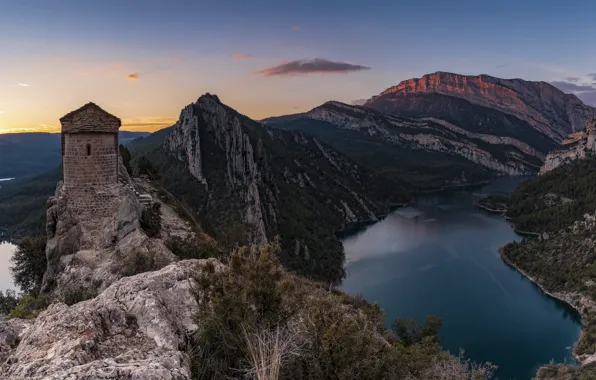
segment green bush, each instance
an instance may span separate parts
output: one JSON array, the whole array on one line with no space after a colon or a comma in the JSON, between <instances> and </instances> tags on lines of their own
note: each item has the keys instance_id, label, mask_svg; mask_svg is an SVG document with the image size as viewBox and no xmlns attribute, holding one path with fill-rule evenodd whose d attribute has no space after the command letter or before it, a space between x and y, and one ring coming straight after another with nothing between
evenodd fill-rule
<instances>
[{"instance_id":1,"label":"green bush","mask_svg":"<svg viewBox=\"0 0 596 380\"><path fill-rule=\"evenodd\" d=\"M21 298L16 306L12 309L8 315L8 319L18 318L25 319L29 319L37 317L49 304L49 300L44 296L40 296L36 297L30 294L21 297Z\"/></svg>"},{"instance_id":2,"label":"green bush","mask_svg":"<svg viewBox=\"0 0 596 380\"><path fill-rule=\"evenodd\" d=\"M43 278L47 265L45 250L46 242L46 237L42 235L31 237L27 236L18 243L17 248L11 259L12 265L10 269L14 279L15 284L25 293L37 294L40 290Z\"/></svg>"},{"instance_id":3,"label":"green bush","mask_svg":"<svg viewBox=\"0 0 596 380\"><path fill-rule=\"evenodd\" d=\"M61 301L69 306L71 306L77 303L91 299L96 297L98 294L97 288L91 288L80 285L75 285L68 288L62 292L61 297Z\"/></svg>"},{"instance_id":4,"label":"green bush","mask_svg":"<svg viewBox=\"0 0 596 380\"><path fill-rule=\"evenodd\" d=\"M145 208L142 213L140 220L140 225L142 229L146 232L147 236L152 237L158 237L160 233L161 229L161 214L160 210L161 208L161 204L156 202L149 207Z\"/></svg>"},{"instance_id":5,"label":"green bush","mask_svg":"<svg viewBox=\"0 0 596 380\"><path fill-rule=\"evenodd\" d=\"M116 253L118 260L113 265L112 270L113 272L125 277L131 276L142 273L159 270L169 263L161 258L158 258L154 252L146 252L137 250L127 255L126 255L119 251Z\"/></svg>"},{"instance_id":6,"label":"green bush","mask_svg":"<svg viewBox=\"0 0 596 380\"><path fill-rule=\"evenodd\" d=\"M130 164L132 156L128 148L121 144L119 146L119 151L121 156L123 160L123 164L126 169L128 173L128 174L132 176L132 169Z\"/></svg>"},{"instance_id":7,"label":"green bush","mask_svg":"<svg viewBox=\"0 0 596 380\"><path fill-rule=\"evenodd\" d=\"M205 259L213 257L219 257L220 251L215 242L211 242L203 241L199 238L195 236L190 236L185 239L183 239L177 236L171 236L165 243L168 248L178 257L182 259Z\"/></svg>"},{"instance_id":8,"label":"green bush","mask_svg":"<svg viewBox=\"0 0 596 380\"><path fill-rule=\"evenodd\" d=\"M0 315L8 315L12 309L16 307L19 301L19 299L16 294L13 290L7 290L3 293L0 289Z\"/></svg>"},{"instance_id":9,"label":"green bush","mask_svg":"<svg viewBox=\"0 0 596 380\"><path fill-rule=\"evenodd\" d=\"M145 175L154 180L159 180L160 178L159 171L155 164L145 156L140 156L138 163L138 171L139 175Z\"/></svg>"}]
</instances>

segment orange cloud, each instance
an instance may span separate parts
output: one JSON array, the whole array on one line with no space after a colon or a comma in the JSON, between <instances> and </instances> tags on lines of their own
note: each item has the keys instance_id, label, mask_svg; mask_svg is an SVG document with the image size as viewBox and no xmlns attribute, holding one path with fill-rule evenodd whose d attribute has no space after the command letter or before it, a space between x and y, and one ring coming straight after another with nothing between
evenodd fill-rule
<instances>
[{"instance_id":1,"label":"orange cloud","mask_svg":"<svg viewBox=\"0 0 596 380\"><path fill-rule=\"evenodd\" d=\"M296 31L300 31L301 30L301 26L299 25L294 25L293 27L292 25L292 30Z\"/></svg>"},{"instance_id":2,"label":"orange cloud","mask_svg":"<svg viewBox=\"0 0 596 380\"><path fill-rule=\"evenodd\" d=\"M171 57L171 61L175 62L179 62L180 60L180 58L178 57Z\"/></svg>"},{"instance_id":3,"label":"orange cloud","mask_svg":"<svg viewBox=\"0 0 596 380\"><path fill-rule=\"evenodd\" d=\"M122 126L123 130L134 131L151 131L151 132L168 127L172 126L176 123L177 119L176 117L159 117L153 118L138 118L126 119L122 121Z\"/></svg>"},{"instance_id":4,"label":"orange cloud","mask_svg":"<svg viewBox=\"0 0 596 380\"><path fill-rule=\"evenodd\" d=\"M119 69L121 69L125 67L126 66L122 63L115 63L114 66L114 68Z\"/></svg>"},{"instance_id":5,"label":"orange cloud","mask_svg":"<svg viewBox=\"0 0 596 380\"><path fill-rule=\"evenodd\" d=\"M283 76L302 75L314 73L326 74L333 73L344 73L356 71L367 70L371 67L341 62L336 62L318 58L313 60L303 60L285 61L276 66L264 69L257 72L258 74L269 77L272 76Z\"/></svg>"},{"instance_id":6,"label":"orange cloud","mask_svg":"<svg viewBox=\"0 0 596 380\"><path fill-rule=\"evenodd\" d=\"M126 79L130 80L135 81L139 79L139 74L137 73L133 73L128 75L127 74Z\"/></svg>"},{"instance_id":7,"label":"orange cloud","mask_svg":"<svg viewBox=\"0 0 596 380\"><path fill-rule=\"evenodd\" d=\"M233 55L233 58L237 60L241 60L256 59L257 57L251 54L237 54Z\"/></svg>"}]
</instances>

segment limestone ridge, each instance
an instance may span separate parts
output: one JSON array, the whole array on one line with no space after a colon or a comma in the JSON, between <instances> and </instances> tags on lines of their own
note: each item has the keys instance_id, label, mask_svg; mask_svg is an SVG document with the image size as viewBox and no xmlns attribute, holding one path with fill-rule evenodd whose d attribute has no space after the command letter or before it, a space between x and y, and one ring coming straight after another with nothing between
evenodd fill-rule
<instances>
[{"instance_id":1,"label":"limestone ridge","mask_svg":"<svg viewBox=\"0 0 596 380\"><path fill-rule=\"evenodd\" d=\"M405 118L390 114L377 112L360 106L352 106L337 102L329 102L308 112L306 116L314 120L324 121L341 128L357 131L371 136L375 136L390 144L398 146L408 146L417 150L433 151L460 156L474 163L501 174L512 175L522 175L535 172L545 157L543 153L528 144L513 137L496 135L485 133L472 132L446 121L430 117L415 119Z\"/></svg>"},{"instance_id":2,"label":"limestone ridge","mask_svg":"<svg viewBox=\"0 0 596 380\"><path fill-rule=\"evenodd\" d=\"M588 123L585 130L569 134L565 140L561 144L561 146L554 149L547 155L545 162L540 171L540 175L546 173L556 168L567 164L576 160L583 159L593 154L596 150L596 119Z\"/></svg>"},{"instance_id":3,"label":"limestone ridge","mask_svg":"<svg viewBox=\"0 0 596 380\"><path fill-rule=\"evenodd\" d=\"M214 95L206 94L182 110L180 118L164 142L162 151L152 157L164 167L176 168L178 174L169 174L174 169L164 172L164 186L191 205L196 212L204 216L218 230L224 230L239 221L248 233L251 243L263 244L280 235L286 252L295 252L283 262L291 268L318 267L307 272L318 273L320 279L333 272L321 265L320 261L337 261L333 269L343 271L343 250L334 233L348 223L376 219L377 215L385 213L389 204L403 202L407 200L397 187L390 182L379 181L373 173L361 168L349 159L311 136L298 132L290 132L267 127L244 116L224 104ZM194 183L183 182L185 173L191 174ZM192 193L182 190L190 187L194 189Z\"/></svg>"},{"instance_id":4,"label":"limestone ridge","mask_svg":"<svg viewBox=\"0 0 596 380\"><path fill-rule=\"evenodd\" d=\"M391 87L366 102L364 106L381 111L401 114L405 111L427 112L432 113L432 107L420 101L425 95L438 94L453 98L460 98L476 105L497 110L525 121L534 128L558 143L568 134L584 129L585 125L596 116L596 109L584 104L573 94L566 94L548 83L527 81L519 79L502 79L486 75L468 76L443 72L437 72L420 77L403 81L396 86Z\"/></svg>"}]
</instances>

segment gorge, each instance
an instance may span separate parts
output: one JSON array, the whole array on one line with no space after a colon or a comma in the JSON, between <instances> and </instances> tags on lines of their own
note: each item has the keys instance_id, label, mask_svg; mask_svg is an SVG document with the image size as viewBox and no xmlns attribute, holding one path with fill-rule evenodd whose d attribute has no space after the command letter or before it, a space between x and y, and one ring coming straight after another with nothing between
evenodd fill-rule
<instances>
[{"instance_id":1,"label":"gorge","mask_svg":"<svg viewBox=\"0 0 596 380\"><path fill-rule=\"evenodd\" d=\"M573 363L572 347L578 338L580 329L579 315L568 305L549 297L527 279L503 262L499 256L499 248L512 241L521 239L501 216L485 212L474 206L474 201L486 193L503 193L513 190L523 179L506 177L485 185L463 190L448 190L438 193L417 196L407 208L397 210L381 221L343 238L347 261L346 268L347 276L342 285L342 289L352 295L361 293L367 300L379 302L386 311L388 324L397 317L422 319L429 314L440 316L444 322L441 331L442 345L453 353L464 348L465 355L478 361L488 360L499 366L495 376L500 379L530 379L536 372L537 368L551 361Z\"/></svg>"},{"instance_id":2,"label":"gorge","mask_svg":"<svg viewBox=\"0 0 596 380\"><path fill-rule=\"evenodd\" d=\"M529 116L541 115L535 103L510 96L515 107L479 105L478 92L468 99L453 95L446 105L464 105L481 116L464 119L458 112L449 119L440 107L418 118L330 101L307 113L258 123L237 112L209 93L183 109L175 125L127 145L133 156L116 164L117 126L85 147L76 129L71 140L71 161L78 155L91 157L94 142L109 153L109 171L97 164L113 188L101 190L107 201L90 202L87 192L87 170L64 171L67 187L59 183L47 208L48 264L41 290L55 298L49 308L30 324L8 323L9 334L32 337L20 349L12 340L1 355L20 355L21 363L33 360L46 374L82 370L101 361L99 372L111 371L112 335L106 336L92 347L106 353L99 356L81 346L81 356L61 372L62 363L38 361L34 342L42 340L40 326L51 320L62 320L82 311L95 321L98 305L117 312L115 326L131 336L146 328L155 330L143 309L134 309L132 316L124 310L140 300L120 295L143 286L157 291L141 302L161 302L168 297L189 297L189 289L182 284L186 264L199 276L239 269L226 266L232 245L254 243L266 252L270 248L288 272L287 282L298 284L331 284L334 302L346 303L385 337L367 343L376 346L386 339L391 347L408 350L435 339L416 341L411 348L401 335L386 337L393 318L423 318L430 313L444 319L440 343L454 355L461 346L472 361L497 364L499 378L526 378L551 360L572 363L572 349L581 328L575 311L550 299L500 259L498 247L520 238L502 218L473 208L481 194L510 191L529 177L510 178L506 176L536 174L565 131L574 130L592 109L576 107L573 98L562 97L568 105L549 109L566 120L546 131L543 123L533 123L518 113L522 103L535 105ZM176 331L171 334L143 336L143 361L155 362L161 372L177 354L175 346L185 339L180 329L202 332L187 323L197 304L167 305L159 313L183 313L182 325L166 317L158 322ZM154 235L142 227L148 205L138 203L140 193L152 200L165 230ZM5 202L15 198L32 210L24 230L41 220L23 192L11 186L6 191L21 198L5 197L0 210L9 210ZM476 181L491 182L484 188L460 188L420 196L421 191L468 185ZM113 116L91 104L77 110L116 123ZM125 373L135 373L141 364L127 352ZM368 314L375 300L387 311L386 319ZM29 373L27 364L5 366L13 375ZM351 226L364 222L374 224L350 236ZM53 191L58 170L42 179ZM176 295L163 290L163 281L175 281ZM194 369L184 365L175 369L182 380ZM151 353L152 339L166 350L155 356ZM29 190L45 202L44 190L32 185ZM425 85L433 98L444 89ZM554 96L560 96L541 84L530 84ZM100 223L85 220L87 214L103 218ZM432 354L425 363L445 364ZM62 343L48 340L43 347L59 347ZM503 83L524 90L516 81ZM137 267L119 270L120 263ZM474 85L492 80L482 77ZM548 330L548 338L536 338ZM127 323L133 317L141 324ZM436 371L433 366L418 371Z\"/></svg>"}]
</instances>

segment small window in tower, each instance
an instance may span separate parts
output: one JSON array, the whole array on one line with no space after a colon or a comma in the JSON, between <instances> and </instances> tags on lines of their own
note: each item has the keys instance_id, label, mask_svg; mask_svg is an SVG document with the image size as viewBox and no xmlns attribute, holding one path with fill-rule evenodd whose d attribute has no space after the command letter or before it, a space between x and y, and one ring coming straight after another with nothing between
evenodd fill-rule
<instances>
[{"instance_id":1,"label":"small window in tower","mask_svg":"<svg viewBox=\"0 0 596 380\"><path fill-rule=\"evenodd\" d=\"M91 154L91 145L89 144L87 144L87 156L90 156Z\"/></svg>"}]
</instances>

